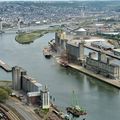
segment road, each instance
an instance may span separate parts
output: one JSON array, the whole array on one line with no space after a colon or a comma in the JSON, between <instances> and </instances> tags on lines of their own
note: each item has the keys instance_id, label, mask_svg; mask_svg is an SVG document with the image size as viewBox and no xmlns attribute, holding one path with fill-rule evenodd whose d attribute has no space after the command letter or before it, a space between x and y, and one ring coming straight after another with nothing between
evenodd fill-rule
<instances>
[{"instance_id":1,"label":"road","mask_svg":"<svg viewBox=\"0 0 120 120\"><path fill-rule=\"evenodd\" d=\"M7 104L16 110L19 114L23 116L25 120L41 120L43 119L39 119L41 118L37 116L34 112L32 108L26 105L22 105L24 104L18 100L14 98L10 98L6 103Z\"/></svg>"}]
</instances>

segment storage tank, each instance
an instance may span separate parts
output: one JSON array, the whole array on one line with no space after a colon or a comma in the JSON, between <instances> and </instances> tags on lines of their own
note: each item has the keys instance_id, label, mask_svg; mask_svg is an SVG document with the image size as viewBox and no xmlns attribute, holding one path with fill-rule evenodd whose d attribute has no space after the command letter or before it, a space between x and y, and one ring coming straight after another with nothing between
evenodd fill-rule
<instances>
[{"instance_id":1,"label":"storage tank","mask_svg":"<svg viewBox=\"0 0 120 120\"><path fill-rule=\"evenodd\" d=\"M79 28L81 29L76 30L76 35L81 37L85 37L87 34L86 30L83 28Z\"/></svg>"}]
</instances>

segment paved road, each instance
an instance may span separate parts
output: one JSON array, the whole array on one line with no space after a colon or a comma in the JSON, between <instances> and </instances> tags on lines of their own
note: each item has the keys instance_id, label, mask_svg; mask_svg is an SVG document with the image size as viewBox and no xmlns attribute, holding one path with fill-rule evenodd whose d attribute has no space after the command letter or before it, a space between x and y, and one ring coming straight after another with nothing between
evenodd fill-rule
<instances>
[{"instance_id":1,"label":"paved road","mask_svg":"<svg viewBox=\"0 0 120 120\"><path fill-rule=\"evenodd\" d=\"M6 102L6 103L15 109L17 109L15 110L19 112L18 113L22 115L25 119L26 120L43 120L41 119L34 113L33 109L26 105L24 105L19 101L15 99L11 98Z\"/></svg>"}]
</instances>

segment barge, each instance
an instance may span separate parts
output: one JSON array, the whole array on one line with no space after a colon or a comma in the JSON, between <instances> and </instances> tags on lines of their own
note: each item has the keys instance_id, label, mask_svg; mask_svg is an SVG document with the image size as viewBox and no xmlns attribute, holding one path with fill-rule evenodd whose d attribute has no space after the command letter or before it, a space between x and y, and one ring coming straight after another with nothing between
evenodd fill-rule
<instances>
[{"instance_id":1,"label":"barge","mask_svg":"<svg viewBox=\"0 0 120 120\"><path fill-rule=\"evenodd\" d=\"M46 58L50 59L52 56L51 52L49 48L44 48L43 50L43 54L45 57Z\"/></svg>"}]
</instances>

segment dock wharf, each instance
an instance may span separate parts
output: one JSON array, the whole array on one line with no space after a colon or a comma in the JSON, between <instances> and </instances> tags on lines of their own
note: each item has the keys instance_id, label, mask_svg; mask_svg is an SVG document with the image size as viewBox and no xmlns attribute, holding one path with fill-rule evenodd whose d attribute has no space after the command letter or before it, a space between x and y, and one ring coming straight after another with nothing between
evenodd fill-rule
<instances>
[{"instance_id":1,"label":"dock wharf","mask_svg":"<svg viewBox=\"0 0 120 120\"><path fill-rule=\"evenodd\" d=\"M101 81L108 84L120 89L120 80L115 80L107 78L99 74L95 74L95 73L89 70L88 70L85 68L81 66L75 64L71 64L69 63L68 65L69 67L81 72L88 75L89 76L96 78Z\"/></svg>"},{"instance_id":2,"label":"dock wharf","mask_svg":"<svg viewBox=\"0 0 120 120\"><path fill-rule=\"evenodd\" d=\"M102 51L102 53L103 53L110 57L120 60L120 57L111 53L110 53L107 51ZM100 51L100 49L93 47L89 45L84 45L84 47L92 50L98 52Z\"/></svg>"},{"instance_id":3,"label":"dock wharf","mask_svg":"<svg viewBox=\"0 0 120 120\"><path fill-rule=\"evenodd\" d=\"M0 61L0 67L3 69L7 72L11 72L12 70L12 69L9 65L5 63L1 60Z\"/></svg>"}]
</instances>

